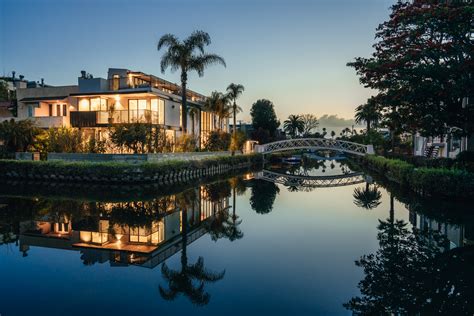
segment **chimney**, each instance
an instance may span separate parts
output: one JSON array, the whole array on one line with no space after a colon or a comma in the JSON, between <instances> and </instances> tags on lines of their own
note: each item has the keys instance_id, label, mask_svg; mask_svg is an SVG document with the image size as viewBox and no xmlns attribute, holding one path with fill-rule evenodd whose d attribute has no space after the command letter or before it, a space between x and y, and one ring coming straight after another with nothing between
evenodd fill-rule
<instances>
[{"instance_id":1,"label":"chimney","mask_svg":"<svg viewBox=\"0 0 474 316\"><path fill-rule=\"evenodd\" d=\"M41 78L41 87L44 87L44 78Z\"/></svg>"}]
</instances>

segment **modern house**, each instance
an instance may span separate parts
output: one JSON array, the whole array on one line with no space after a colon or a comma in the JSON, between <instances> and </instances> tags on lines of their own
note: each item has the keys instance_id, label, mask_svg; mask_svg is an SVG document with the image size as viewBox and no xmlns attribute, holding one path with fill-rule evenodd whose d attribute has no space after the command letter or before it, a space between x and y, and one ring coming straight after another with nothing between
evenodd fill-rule
<instances>
[{"instance_id":1,"label":"modern house","mask_svg":"<svg viewBox=\"0 0 474 316\"><path fill-rule=\"evenodd\" d=\"M114 124L124 124L140 122L147 123L165 129L167 136L172 142L182 134L181 117L182 113L181 104L181 90L180 86L152 75L126 69L109 68L107 78L95 78L83 71L78 79L78 84L69 86L23 88L17 89L18 109L18 119L34 119L39 127L45 128L67 126L81 129L85 135L101 140L107 137L107 128ZM188 133L196 135L202 145L209 132L217 128L214 114L204 110L205 96L191 90L187 90L188 117L187 124ZM228 130L228 120L223 129Z\"/></svg>"}]
</instances>

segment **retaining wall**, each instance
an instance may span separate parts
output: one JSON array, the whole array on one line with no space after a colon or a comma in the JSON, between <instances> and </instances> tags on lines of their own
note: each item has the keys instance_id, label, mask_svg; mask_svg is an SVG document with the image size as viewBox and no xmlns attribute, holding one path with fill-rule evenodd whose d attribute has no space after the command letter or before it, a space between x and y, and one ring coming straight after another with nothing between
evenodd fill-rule
<instances>
[{"instance_id":1,"label":"retaining wall","mask_svg":"<svg viewBox=\"0 0 474 316\"><path fill-rule=\"evenodd\" d=\"M166 153L144 154L104 154L82 153L47 153L47 160L54 161L102 162L124 162L131 163L154 162L158 162L168 160L183 160L185 161L198 160L216 157L230 156L231 152L225 151L227 152L197 152L175 153Z\"/></svg>"},{"instance_id":2,"label":"retaining wall","mask_svg":"<svg viewBox=\"0 0 474 316\"><path fill-rule=\"evenodd\" d=\"M45 180L55 182L74 182L117 183L154 183L167 185L177 183L187 182L191 180L208 177L249 168L261 164L262 159L261 155L242 155L230 157L221 157L199 161L183 161L134 164L120 163L110 163L47 161L20 161L10 160L0 161L0 172L6 179L25 180Z\"/></svg>"}]
</instances>

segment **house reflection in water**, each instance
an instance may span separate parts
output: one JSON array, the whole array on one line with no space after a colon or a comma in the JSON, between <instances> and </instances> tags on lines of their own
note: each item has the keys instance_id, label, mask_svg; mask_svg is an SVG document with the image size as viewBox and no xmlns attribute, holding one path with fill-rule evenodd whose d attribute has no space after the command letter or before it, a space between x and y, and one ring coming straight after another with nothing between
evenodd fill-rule
<instances>
[{"instance_id":1,"label":"house reflection in water","mask_svg":"<svg viewBox=\"0 0 474 316\"><path fill-rule=\"evenodd\" d=\"M447 250L462 247L473 244L473 241L466 230L466 227L463 225L453 224L446 222L441 222L426 215L421 213L417 213L413 211L409 211L409 221L413 226L421 231L435 231L439 233L447 238L449 242L449 249L445 249Z\"/></svg>"},{"instance_id":2,"label":"house reflection in water","mask_svg":"<svg viewBox=\"0 0 474 316\"><path fill-rule=\"evenodd\" d=\"M80 251L83 262L87 265L109 261L111 266L121 266L134 265L152 268L182 249L182 238L183 214L187 214L188 231L187 236L187 244L191 243L204 235L207 231L207 224L217 213L228 210L229 198L225 197L218 200L211 200L202 186L186 192L150 201L140 202L96 203L93 207L95 212L91 210L91 203L82 203L83 210L79 215L63 214L57 216L52 212L44 216L25 221L19 222L19 235L20 249L25 257L31 246Z\"/></svg>"}]
</instances>

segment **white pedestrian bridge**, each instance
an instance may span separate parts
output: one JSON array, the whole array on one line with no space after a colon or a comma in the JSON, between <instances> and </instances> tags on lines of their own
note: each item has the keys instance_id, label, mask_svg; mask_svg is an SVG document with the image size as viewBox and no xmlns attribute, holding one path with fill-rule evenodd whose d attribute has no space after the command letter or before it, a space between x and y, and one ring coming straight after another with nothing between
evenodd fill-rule
<instances>
[{"instance_id":1,"label":"white pedestrian bridge","mask_svg":"<svg viewBox=\"0 0 474 316\"><path fill-rule=\"evenodd\" d=\"M273 142L261 145L255 145L255 152L265 154L269 154L275 152L303 149L324 150L330 150L352 154L361 156L374 154L373 145L367 145L351 142L339 140L320 138L298 138L294 139L291 139Z\"/></svg>"}]
</instances>

